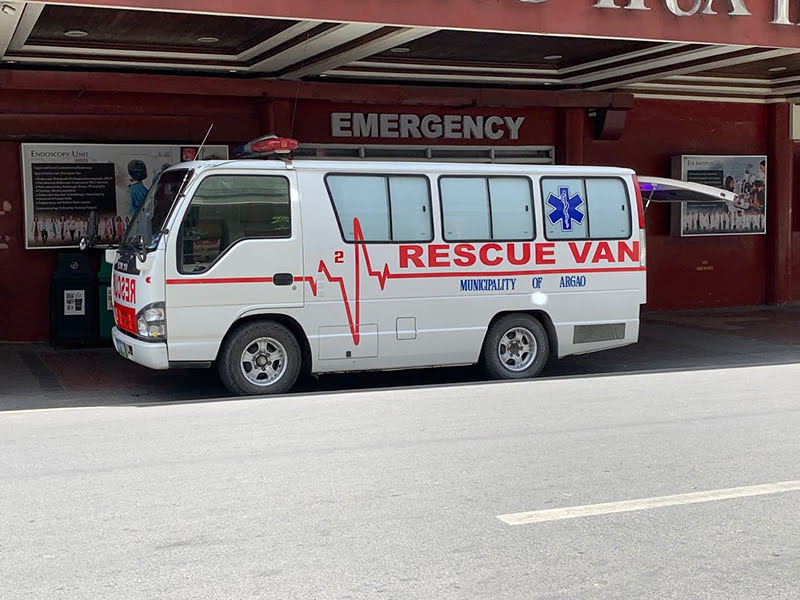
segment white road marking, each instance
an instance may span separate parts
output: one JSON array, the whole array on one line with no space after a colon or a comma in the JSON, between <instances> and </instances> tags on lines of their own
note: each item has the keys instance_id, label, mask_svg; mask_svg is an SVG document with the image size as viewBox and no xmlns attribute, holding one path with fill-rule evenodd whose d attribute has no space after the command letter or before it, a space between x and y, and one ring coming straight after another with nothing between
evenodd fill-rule
<instances>
[{"instance_id":1,"label":"white road marking","mask_svg":"<svg viewBox=\"0 0 800 600\"><path fill-rule=\"evenodd\" d=\"M739 498L783 493L793 491L800 491L800 480L707 491L589 505L560 508L500 515L496 518L510 525L521 525L592 516L636 511L664 507L699 503Z\"/></svg>"}]
</instances>

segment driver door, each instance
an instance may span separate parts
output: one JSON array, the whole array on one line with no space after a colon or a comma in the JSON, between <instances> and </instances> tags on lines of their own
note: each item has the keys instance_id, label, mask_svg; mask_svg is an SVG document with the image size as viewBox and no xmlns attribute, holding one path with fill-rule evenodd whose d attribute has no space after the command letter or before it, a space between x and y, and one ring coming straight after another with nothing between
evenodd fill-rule
<instances>
[{"instance_id":1,"label":"driver door","mask_svg":"<svg viewBox=\"0 0 800 600\"><path fill-rule=\"evenodd\" d=\"M267 171L208 171L194 187L188 205L173 225L167 252L166 282L168 347L170 361L206 362L214 359L221 340L235 320L243 315L302 307L304 302L301 229L295 172Z\"/></svg>"}]
</instances>

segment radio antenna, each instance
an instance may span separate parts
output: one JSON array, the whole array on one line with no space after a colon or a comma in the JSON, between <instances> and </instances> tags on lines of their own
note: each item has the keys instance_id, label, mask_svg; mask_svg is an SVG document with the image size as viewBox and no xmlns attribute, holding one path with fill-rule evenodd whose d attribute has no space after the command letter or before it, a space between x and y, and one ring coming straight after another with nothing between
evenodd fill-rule
<instances>
[{"instance_id":1,"label":"radio antenna","mask_svg":"<svg viewBox=\"0 0 800 600\"><path fill-rule=\"evenodd\" d=\"M197 152L196 157L197 160L201 160L201 152L214 126L214 123L212 123L209 128L199 147Z\"/></svg>"}]
</instances>

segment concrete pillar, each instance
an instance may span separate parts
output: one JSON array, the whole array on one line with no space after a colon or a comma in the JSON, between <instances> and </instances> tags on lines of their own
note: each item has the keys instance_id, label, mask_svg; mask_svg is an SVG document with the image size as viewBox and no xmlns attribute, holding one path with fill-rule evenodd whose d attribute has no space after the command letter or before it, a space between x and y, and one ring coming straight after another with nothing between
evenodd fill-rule
<instances>
[{"instance_id":1,"label":"concrete pillar","mask_svg":"<svg viewBox=\"0 0 800 600\"><path fill-rule=\"evenodd\" d=\"M787 103L768 105L768 144L767 179L768 183L767 210L767 228L766 299L769 304L784 304L792 300L792 201L795 190L793 142L790 135L792 105Z\"/></svg>"},{"instance_id":2,"label":"concrete pillar","mask_svg":"<svg viewBox=\"0 0 800 600\"><path fill-rule=\"evenodd\" d=\"M268 135L272 134L281 137L291 137L292 131L292 101L281 99L270 99L264 101L261 105L261 135Z\"/></svg>"},{"instance_id":3,"label":"concrete pillar","mask_svg":"<svg viewBox=\"0 0 800 600\"><path fill-rule=\"evenodd\" d=\"M586 121L585 108L559 108L558 127L559 131L556 152L558 164L575 165L584 165L584 149Z\"/></svg>"}]
</instances>

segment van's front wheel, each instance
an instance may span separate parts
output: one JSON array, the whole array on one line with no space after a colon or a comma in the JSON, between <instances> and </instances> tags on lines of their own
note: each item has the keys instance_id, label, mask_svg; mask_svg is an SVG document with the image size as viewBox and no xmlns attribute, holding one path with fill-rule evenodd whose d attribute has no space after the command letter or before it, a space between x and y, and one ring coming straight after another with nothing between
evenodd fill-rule
<instances>
[{"instance_id":1,"label":"van's front wheel","mask_svg":"<svg viewBox=\"0 0 800 600\"><path fill-rule=\"evenodd\" d=\"M234 331L225 341L220 351L218 366L220 377L226 388L234 394L241 395L276 394L287 392L294 384L299 374L302 360L299 344L290 330L278 323L270 321L249 323Z\"/></svg>"},{"instance_id":2,"label":"van's front wheel","mask_svg":"<svg viewBox=\"0 0 800 600\"><path fill-rule=\"evenodd\" d=\"M485 370L493 379L521 379L534 377L542 371L548 359L549 347L547 334L541 323L533 317L523 313L505 315L490 327L485 340L482 355L482 363Z\"/></svg>"}]
</instances>

